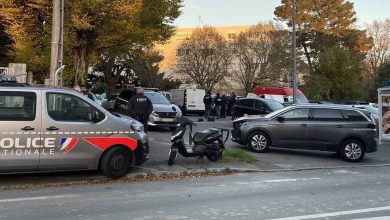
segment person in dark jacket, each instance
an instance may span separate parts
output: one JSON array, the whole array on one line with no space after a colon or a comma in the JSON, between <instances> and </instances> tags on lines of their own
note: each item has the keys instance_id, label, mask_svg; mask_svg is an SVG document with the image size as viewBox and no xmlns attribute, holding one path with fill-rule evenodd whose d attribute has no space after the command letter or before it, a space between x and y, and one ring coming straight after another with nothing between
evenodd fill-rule
<instances>
[{"instance_id":1,"label":"person in dark jacket","mask_svg":"<svg viewBox=\"0 0 390 220\"><path fill-rule=\"evenodd\" d=\"M217 96L216 96L214 101L216 110L217 118L217 119L221 118L221 112L222 98L221 98L219 93L217 93Z\"/></svg>"},{"instance_id":2,"label":"person in dark jacket","mask_svg":"<svg viewBox=\"0 0 390 220\"><path fill-rule=\"evenodd\" d=\"M229 104L231 106L229 107L232 118L233 121L235 118L233 110L234 105L236 104L237 100L236 96L234 92L232 92Z\"/></svg>"},{"instance_id":3,"label":"person in dark jacket","mask_svg":"<svg viewBox=\"0 0 390 220\"><path fill-rule=\"evenodd\" d=\"M226 118L226 109L228 100L225 94L223 94L221 98L221 118Z\"/></svg>"},{"instance_id":4,"label":"person in dark jacket","mask_svg":"<svg viewBox=\"0 0 390 220\"><path fill-rule=\"evenodd\" d=\"M129 108L130 116L143 124L145 133L147 133L148 129L148 122L149 116L152 112L153 110L153 106L151 101L143 94L143 90L141 88L137 88L136 91L136 95L135 95L130 99L129 104Z\"/></svg>"},{"instance_id":5,"label":"person in dark jacket","mask_svg":"<svg viewBox=\"0 0 390 220\"><path fill-rule=\"evenodd\" d=\"M90 99L94 101L95 101L93 96L92 93L92 85L88 84L87 83L86 88L85 95Z\"/></svg>"},{"instance_id":6,"label":"person in dark jacket","mask_svg":"<svg viewBox=\"0 0 390 220\"><path fill-rule=\"evenodd\" d=\"M212 100L211 93L209 90L205 95L203 101L205 105L205 118L207 119L210 115L212 108L212 102L213 104Z\"/></svg>"}]
</instances>

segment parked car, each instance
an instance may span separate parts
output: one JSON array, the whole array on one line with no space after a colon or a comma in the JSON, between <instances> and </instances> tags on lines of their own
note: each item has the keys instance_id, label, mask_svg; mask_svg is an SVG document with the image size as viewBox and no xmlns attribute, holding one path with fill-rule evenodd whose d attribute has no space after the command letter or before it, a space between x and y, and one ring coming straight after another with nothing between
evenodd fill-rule
<instances>
[{"instance_id":1,"label":"parked car","mask_svg":"<svg viewBox=\"0 0 390 220\"><path fill-rule=\"evenodd\" d=\"M172 101L172 96L171 92L165 91L159 91L164 95L165 95L168 100L174 104L173 99Z\"/></svg>"},{"instance_id":2,"label":"parked car","mask_svg":"<svg viewBox=\"0 0 390 220\"><path fill-rule=\"evenodd\" d=\"M282 103L289 102L293 102L293 90L292 88L282 87L264 87L256 86L253 90L253 91L252 95L256 95L258 97L268 99L272 99L278 101ZM297 102L300 103L308 103L308 99L306 97L303 92L298 89L296 90L296 94Z\"/></svg>"},{"instance_id":3,"label":"parked car","mask_svg":"<svg viewBox=\"0 0 390 220\"><path fill-rule=\"evenodd\" d=\"M117 96L118 98L118 94L115 94L103 99L102 102L102 107L103 107L108 110L114 110L115 108L115 101Z\"/></svg>"},{"instance_id":4,"label":"parked car","mask_svg":"<svg viewBox=\"0 0 390 220\"><path fill-rule=\"evenodd\" d=\"M237 118L242 116L245 115L264 115L275 111L284 108L284 106L279 102L271 99L251 98L243 98L239 100L238 100L234 106L233 107L232 112L233 118Z\"/></svg>"},{"instance_id":5,"label":"parked car","mask_svg":"<svg viewBox=\"0 0 390 220\"><path fill-rule=\"evenodd\" d=\"M374 121L377 126L379 125L379 115L378 108L373 107L370 105L353 105L350 107L354 107L360 109L368 116Z\"/></svg>"},{"instance_id":6,"label":"parked car","mask_svg":"<svg viewBox=\"0 0 390 220\"><path fill-rule=\"evenodd\" d=\"M118 178L124 176L130 169L132 165L140 165L148 159L148 139L140 123L130 118L125 118L112 114L85 96L72 89L44 86L24 86L23 84L16 86L10 84L0 86L0 173L64 171L79 170L95 170L100 169L105 176L112 178Z\"/></svg>"},{"instance_id":7,"label":"parked car","mask_svg":"<svg viewBox=\"0 0 390 220\"><path fill-rule=\"evenodd\" d=\"M179 107L173 104L160 92L153 90L144 89L144 95L152 101L153 107L153 111L149 117L148 125L152 127L161 127L170 128L171 130L175 129L178 125L178 119L183 115ZM132 96L136 94L134 89L125 89L116 97L115 102L115 106L114 111L121 114L129 115L128 103Z\"/></svg>"},{"instance_id":8,"label":"parked car","mask_svg":"<svg viewBox=\"0 0 390 220\"><path fill-rule=\"evenodd\" d=\"M206 93L205 90L201 89L172 89L170 91L172 95L172 99L176 105L178 105L184 114L189 113L196 113L200 115L203 115L205 111L205 106L203 100L204 97Z\"/></svg>"},{"instance_id":9,"label":"parked car","mask_svg":"<svg viewBox=\"0 0 390 220\"><path fill-rule=\"evenodd\" d=\"M332 102L325 100L310 100L309 103L318 104L334 104Z\"/></svg>"},{"instance_id":10,"label":"parked car","mask_svg":"<svg viewBox=\"0 0 390 220\"><path fill-rule=\"evenodd\" d=\"M232 141L248 146L253 152L267 152L271 146L276 147L299 149L304 149L336 152L347 161L353 162L357 162L363 159L365 154L377 151L376 134L376 127L373 121L364 114L358 109L352 107L340 105L295 105L279 110L262 117L246 117L235 120L233 124L232 137Z\"/></svg>"},{"instance_id":11,"label":"parked car","mask_svg":"<svg viewBox=\"0 0 390 220\"><path fill-rule=\"evenodd\" d=\"M355 100L347 100L345 101L341 104L348 105L369 105L369 103L367 102Z\"/></svg>"}]
</instances>

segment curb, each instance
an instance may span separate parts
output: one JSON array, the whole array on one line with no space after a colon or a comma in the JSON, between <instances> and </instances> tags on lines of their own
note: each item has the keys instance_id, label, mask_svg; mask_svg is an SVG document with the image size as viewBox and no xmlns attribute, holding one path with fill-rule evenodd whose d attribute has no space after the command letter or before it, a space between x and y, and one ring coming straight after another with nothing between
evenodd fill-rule
<instances>
[{"instance_id":1,"label":"curb","mask_svg":"<svg viewBox=\"0 0 390 220\"><path fill-rule=\"evenodd\" d=\"M374 165L359 165L345 166L323 167L318 167L298 168L294 168L272 169L264 169L242 168L229 167L221 168L215 168L189 169L182 171L163 171L150 168L133 167L141 171L142 172L131 172L126 175L126 177L134 178L135 177L142 177L150 175L157 176L175 175L184 174L192 174L215 173L250 173L261 172L265 173L280 172L295 171L318 170L331 170L344 168L349 168L372 167L390 167L390 164L378 164ZM146 170L143 172L140 170Z\"/></svg>"}]
</instances>

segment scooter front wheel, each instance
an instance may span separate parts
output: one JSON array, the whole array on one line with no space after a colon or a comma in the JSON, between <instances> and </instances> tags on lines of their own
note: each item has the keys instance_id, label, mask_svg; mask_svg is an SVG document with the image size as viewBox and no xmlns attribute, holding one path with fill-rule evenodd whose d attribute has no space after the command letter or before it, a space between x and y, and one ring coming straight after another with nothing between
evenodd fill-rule
<instances>
[{"instance_id":1,"label":"scooter front wheel","mask_svg":"<svg viewBox=\"0 0 390 220\"><path fill-rule=\"evenodd\" d=\"M173 150L171 149L169 153L168 165L170 166L174 164L174 160L176 159L177 155L177 150Z\"/></svg>"}]
</instances>

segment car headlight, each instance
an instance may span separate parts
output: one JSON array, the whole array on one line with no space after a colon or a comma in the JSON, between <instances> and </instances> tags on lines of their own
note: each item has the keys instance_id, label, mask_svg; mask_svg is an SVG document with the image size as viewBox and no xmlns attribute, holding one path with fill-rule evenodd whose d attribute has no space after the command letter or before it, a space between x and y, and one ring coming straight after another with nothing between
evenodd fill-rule
<instances>
[{"instance_id":1,"label":"car headlight","mask_svg":"<svg viewBox=\"0 0 390 220\"><path fill-rule=\"evenodd\" d=\"M135 131L142 131L143 133L144 129L144 126L142 124L138 123L134 123L130 125L131 129Z\"/></svg>"},{"instance_id":2,"label":"car headlight","mask_svg":"<svg viewBox=\"0 0 390 220\"><path fill-rule=\"evenodd\" d=\"M158 113L156 111L152 111L151 115L155 117L159 117Z\"/></svg>"}]
</instances>

